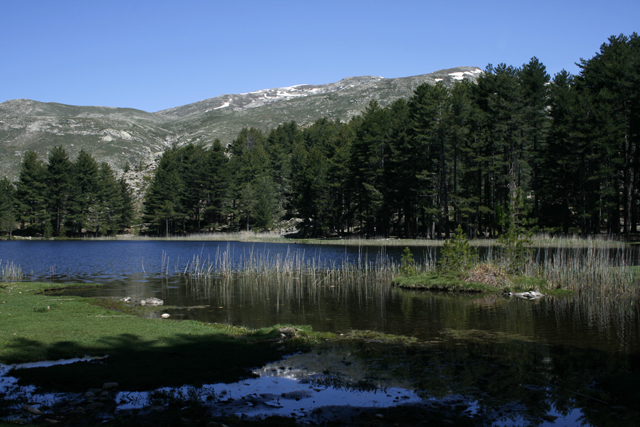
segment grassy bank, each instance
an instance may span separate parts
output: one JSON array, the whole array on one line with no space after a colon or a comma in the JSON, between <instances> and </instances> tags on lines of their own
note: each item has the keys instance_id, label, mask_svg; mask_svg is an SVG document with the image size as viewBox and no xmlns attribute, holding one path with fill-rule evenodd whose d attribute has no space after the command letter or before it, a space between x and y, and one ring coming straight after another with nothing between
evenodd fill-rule
<instances>
[{"instance_id":1,"label":"grassy bank","mask_svg":"<svg viewBox=\"0 0 640 427\"><path fill-rule=\"evenodd\" d=\"M490 293L534 291L541 292L552 295L570 295L574 293L568 290L556 289L550 287L548 282L540 278L518 275L507 275L496 269L485 274L492 279L497 275L504 276L498 281L494 280L483 281L480 277L476 282L473 277L467 274L442 274L434 271L406 276L396 276L392 281L394 286L405 289L415 289L460 292L479 292Z\"/></svg>"},{"instance_id":2,"label":"grassy bank","mask_svg":"<svg viewBox=\"0 0 640 427\"><path fill-rule=\"evenodd\" d=\"M58 390L75 390L114 381L131 390L177 385L236 381L248 374L249 369L279 358L283 354L272 344L281 337L277 327L256 330L219 324L208 324L192 321L177 321L144 319L133 314L113 309L119 306L115 302L106 307L93 300L58 294L43 293L52 284L40 283L7 283L0 285L0 363L7 364L88 356L109 356L100 363L87 363L26 370L25 375L38 375L41 383L48 383L42 376L48 374ZM297 337L291 345L301 345L320 338L320 334L313 334L299 327Z\"/></svg>"}]
</instances>

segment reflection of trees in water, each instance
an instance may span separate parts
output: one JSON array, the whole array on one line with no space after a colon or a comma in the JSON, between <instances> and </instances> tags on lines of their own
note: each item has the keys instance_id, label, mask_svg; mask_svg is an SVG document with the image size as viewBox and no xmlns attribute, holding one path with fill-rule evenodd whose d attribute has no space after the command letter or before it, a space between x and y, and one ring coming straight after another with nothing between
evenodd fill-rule
<instances>
[{"instance_id":1,"label":"reflection of trees in water","mask_svg":"<svg viewBox=\"0 0 640 427\"><path fill-rule=\"evenodd\" d=\"M436 344L399 345L365 342L353 344L352 354L360 360L367 371L364 375L374 376L380 371L400 381L408 381L423 398L462 395L467 402L477 402L482 414L501 421L515 420L520 416L534 426L543 422L542 416L549 413L552 405L560 413L565 415L579 407L584 414L583 421L594 426L609 425L612 405L617 405L616 425L634 425L638 418L638 408L620 401L620 396L615 387L606 389L599 386L600 379L607 377L628 373L630 369L627 354L566 346L553 346L517 340L512 336L496 337L486 340L476 336L458 337L454 345L448 342Z\"/></svg>"},{"instance_id":2,"label":"reflection of trees in water","mask_svg":"<svg viewBox=\"0 0 640 427\"><path fill-rule=\"evenodd\" d=\"M617 343L617 348L611 350L621 351L640 350L640 328L638 314L640 310L639 302L637 298L630 299L625 296L606 298L590 292L583 292L576 296L567 298L550 298L546 303L547 309L554 313L558 321L558 328L574 328L578 326L583 329L591 329L598 332L593 334L608 338L608 343Z\"/></svg>"},{"instance_id":3,"label":"reflection of trees in water","mask_svg":"<svg viewBox=\"0 0 640 427\"><path fill-rule=\"evenodd\" d=\"M179 277L186 285L186 292L191 298L215 300L218 305L231 308L246 305L277 316L284 310L307 310L319 308L318 313L330 304L332 309L345 311L354 307L367 307L367 316L374 316L397 325L402 320L410 325L425 311L439 313L429 319L435 324L428 328L468 329L470 325L531 337L541 336L541 329L557 330L555 339L574 341L591 334L597 339L606 338L601 345L612 344L623 349L630 345L637 346L639 301L634 269L629 268L631 252L626 247L604 248L594 246L583 248L555 248L538 251L528 266L529 274L540 275L555 284L564 283L578 293L577 297L560 298L546 297L540 302L513 303L499 295L462 295L440 294L442 298L436 301L429 294L397 290L390 287L390 280L399 268L389 257L382 255L370 262L361 258L336 262L309 257L302 251L271 255L267 252L250 252L237 256L228 248L205 260L196 256L179 270L163 258L163 275L169 279ZM487 319L496 309L505 315L500 319L490 319L498 324L486 326ZM395 313L387 313L387 309L400 310L403 319L398 319ZM408 330L406 325L397 330Z\"/></svg>"},{"instance_id":4,"label":"reflection of trees in water","mask_svg":"<svg viewBox=\"0 0 640 427\"><path fill-rule=\"evenodd\" d=\"M345 259L340 262L330 261L325 262L319 258L309 258L301 251L271 256L267 253L250 253L245 256L236 257L225 251L204 262L197 257L184 268L183 275L190 279L192 289L203 288L210 292L216 289L222 289L232 286L253 297L271 296L291 300L306 298L311 300L329 290L336 298L342 298L353 292L359 297L369 298L370 292L377 292L381 289L387 290L390 286L390 280L397 271L397 265L388 257L381 255L370 261L360 258L355 262Z\"/></svg>"}]
</instances>

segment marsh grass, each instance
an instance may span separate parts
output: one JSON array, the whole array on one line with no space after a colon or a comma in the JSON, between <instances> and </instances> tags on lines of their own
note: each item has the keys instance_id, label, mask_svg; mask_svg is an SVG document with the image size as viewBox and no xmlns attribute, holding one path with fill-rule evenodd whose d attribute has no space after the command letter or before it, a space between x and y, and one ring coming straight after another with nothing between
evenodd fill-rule
<instances>
[{"instance_id":1,"label":"marsh grass","mask_svg":"<svg viewBox=\"0 0 640 427\"><path fill-rule=\"evenodd\" d=\"M208 296L214 295L227 306L233 305L236 298L248 301L269 301L275 305L277 312L282 307L293 304L317 303L328 298L339 304L347 304L373 302L384 311L391 279L398 271L399 266L388 257L380 254L375 260L367 261L364 256L353 260L344 259L340 263L325 261L320 258L306 258L301 250L284 255L249 254L232 268L226 255L218 258L221 269L217 270L206 263L202 270L217 272L210 276L193 275L187 277L190 292ZM196 261L194 265L204 265Z\"/></svg>"},{"instance_id":2,"label":"marsh grass","mask_svg":"<svg viewBox=\"0 0 640 427\"><path fill-rule=\"evenodd\" d=\"M12 262L6 262L2 266L2 260L0 260L0 277L3 282L10 282L21 281L23 277L22 268L21 270L20 266L11 261Z\"/></svg>"},{"instance_id":3,"label":"marsh grass","mask_svg":"<svg viewBox=\"0 0 640 427\"><path fill-rule=\"evenodd\" d=\"M534 248L532 244L530 253L521 264L518 273L509 275L508 280L502 280L495 288L509 290L534 290L559 294L559 290L570 291L595 300L599 298L622 299L637 301L640 296L640 267L636 266L636 251L627 244L610 240L593 239L581 241L581 247L568 240L564 246L560 245ZM395 282L407 282L410 287L419 287L421 279L428 286L421 286L427 288L459 290L463 285L454 283L456 278L460 281L465 279L466 273L453 277L449 274L438 274L433 254L429 254L430 259L420 266L414 277L409 279L396 276ZM508 271L510 266L508 257L500 246L487 247L468 270L472 272L477 269ZM478 282L469 273L470 282Z\"/></svg>"},{"instance_id":4,"label":"marsh grass","mask_svg":"<svg viewBox=\"0 0 640 427\"><path fill-rule=\"evenodd\" d=\"M575 292L587 292L603 297L630 297L638 295L639 274L637 268L633 267L635 254L629 246L619 242L616 246L602 247L595 241L589 245L578 249L568 246L538 251L536 255L528 258L523 268L525 276L539 277L547 281L551 287L571 290Z\"/></svg>"},{"instance_id":5,"label":"marsh grass","mask_svg":"<svg viewBox=\"0 0 640 427\"><path fill-rule=\"evenodd\" d=\"M401 275L402 263L386 254L383 247L375 258L366 257L362 250L356 258L346 257L339 261L324 259L320 256L310 257L302 250L294 250L276 254L265 251L249 251L236 254L229 243L226 247L219 247L214 254L204 257L202 253L195 255L187 263L173 262L164 252L161 264L161 277L181 276L189 279L194 286L210 285L214 280L221 286L232 286L233 280L260 288L278 288L284 297L296 296L306 292L315 292L319 287L335 288L339 290L360 289L364 292L382 292L389 289L394 278ZM531 252L522 265L519 274L509 275L509 280L500 284L499 289L512 288L530 290L546 291L562 289L578 293L586 292L601 297L638 297L640 268L632 266L636 261L631 247L621 242L614 244L613 240L592 239L581 242L586 246L578 247L571 242L564 246L541 248ZM451 281L436 277L439 270L437 249L426 249L422 262L414 264L415 277L430 278L438 288L451 288ZM469 270L486 268L508 271L508 258L499 245L486 248L481 257L475 257Z\"/></svg>"}]
</instances>

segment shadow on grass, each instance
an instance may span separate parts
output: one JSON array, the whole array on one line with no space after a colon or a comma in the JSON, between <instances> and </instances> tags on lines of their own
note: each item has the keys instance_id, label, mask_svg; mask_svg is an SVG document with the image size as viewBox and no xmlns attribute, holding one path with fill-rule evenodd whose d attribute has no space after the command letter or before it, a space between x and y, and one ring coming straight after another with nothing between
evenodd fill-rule
<instances>
[{"instance_id":1,"label":"shadow on grass","mask_svg":"<svg viewBox=\"0 0 640 427\"><path fill-rule=\"evenodd\" d=\"M164 386L199 385L205 383L234 382L252 375L250 369L278 359L282 355L265 342L245 342L217 334L193 336L179 335L153 341L131 333L103 339L99 348L90 348L68 342L58 342L44 349L48 360L57 360L73 354L79 357L89 354L106 354L107 358L100 360L47 367L13 370L12 375L20 378L20 384L33 384L45 390L68 391L80 391L92 387L101 387L104 382L117 382L123 390L148 390ZM37 350L42 353L42 343L22 338L13 344L18 352L28 354Z\"/></svg>"}]
</instances>

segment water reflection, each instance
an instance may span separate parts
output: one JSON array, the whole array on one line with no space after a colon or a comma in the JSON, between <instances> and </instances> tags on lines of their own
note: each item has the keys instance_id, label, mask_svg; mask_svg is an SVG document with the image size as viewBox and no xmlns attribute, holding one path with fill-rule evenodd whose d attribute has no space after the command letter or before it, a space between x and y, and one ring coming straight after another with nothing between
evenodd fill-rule
<instances>
[{"instance_id":1,"label":"water reflection","mask_svg":"<svg viewBox=\"0 0 640 427\"><path fill-rule=\"evenodd\" d=\"M389 286L400 249L331 247L214 242L13 242L1 242L0 259L18 262L30 279L75 282L97 282L103 284L99 289L72 291L83 296L119 299L130 296L133 305L149 296L164 299L164 305L147 314L155 318L166 312L175 320L189 319L259 328L276 324L309 324L316 330L347 334L365 330L415 337L429 346L404 346L369 340L331 350L343 355L334 364L327 349L307 356L328 362L315 386L350 389L358 386L399 387L414 391L423 402L439 402L453 397L496 425L541 425L547 416L559 416L568 423L602 426L611 424L612 407L619 407L615 425L633 425L637 410L640 363L640 327L638 298L585 292L569 298L546 297L534 302L497 295L461 295L400 290ZM229 268L199 276L213 258ZM433 254L422 248L413 252L418 259L433 259Z\"/></svg>"}]
</instances>

